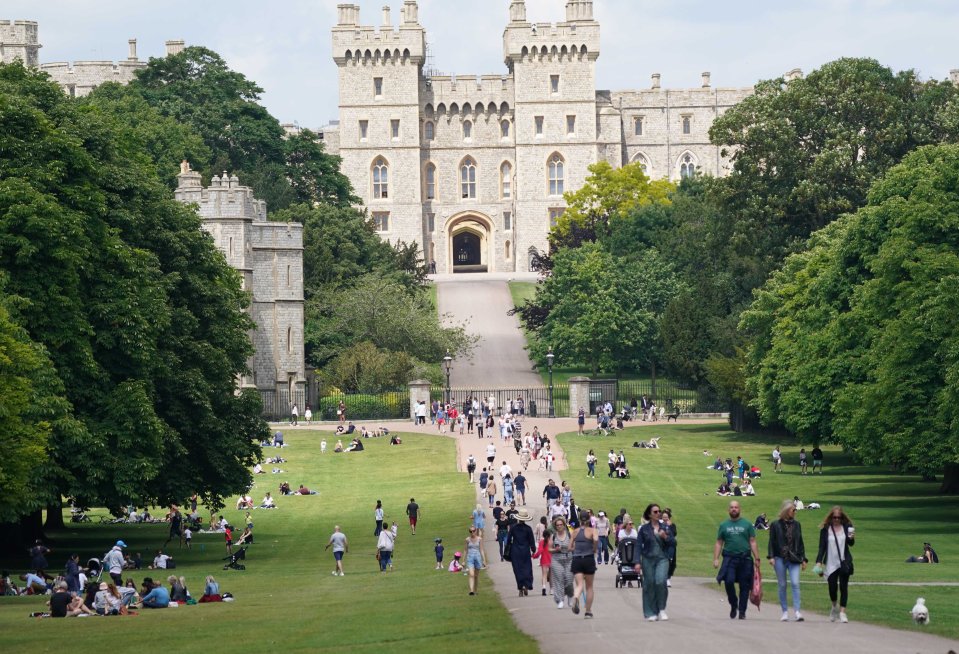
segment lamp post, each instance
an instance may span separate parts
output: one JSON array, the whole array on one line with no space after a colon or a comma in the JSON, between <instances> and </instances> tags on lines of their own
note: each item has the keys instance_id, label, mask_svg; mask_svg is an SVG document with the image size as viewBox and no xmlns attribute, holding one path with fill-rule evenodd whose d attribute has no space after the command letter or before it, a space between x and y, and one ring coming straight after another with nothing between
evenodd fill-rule
<instances>
[{"instance_id":1,"label":"lamp post","mask_svg":"<svg viewBox=\"0 0 959 654\"><path fill-rule=\"evenodd\" d=\"M451 403L451 388L450 384L451 364L453 359L448 349L443 359L445 365L446 381L446 404Z\"/></svg>"},{"instance_id":2,"label":"lamp post","mask_svg":"<svg viewBox=\"0 0 959 654\"><path fill-rule=\"evenodd\" d=\"M554 399L553 372L554 355L550 349L546 356L549 373L549 386L548 409L548 418L555 418Z\"/></svg>"}]
</instances>

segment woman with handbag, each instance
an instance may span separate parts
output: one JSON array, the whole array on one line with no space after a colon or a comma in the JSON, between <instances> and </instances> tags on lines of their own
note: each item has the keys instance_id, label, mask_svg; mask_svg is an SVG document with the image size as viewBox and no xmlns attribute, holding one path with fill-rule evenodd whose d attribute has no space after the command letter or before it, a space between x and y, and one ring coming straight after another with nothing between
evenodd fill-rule
<instances>
[{"instance_id":1,"label":"woman with handbag","mask_svg":"<svg viewBox=\"0 0 959 654\"><path fill-rule=\"evenodd\" d=\"M834 622L838 619L842 623L848 623L846 612L848 596L848 582L854 571L850 548L855 542L855 527L840 505L832 508L822 524L818 554L817 554L815 571L818 575L827 577L830 598L832 602L830 621ZM838 591L838 608L837 605L837 589Z\"/></svg>"},{"instance_id":2,"label":"woman with handbag","mask_svg":"<svg viewBox=\"0 0 959 654\"><path fill-rule=\"evenodd\" d=\"M777 577L778 593L782 614L781 621L789 621L787 600L787 574L791 585L796 622L804 621L800 608L800 572L805 569L807 563L800 523L795 520L796 508L793 501L787 499L782 504L779 519L772 523L770 529L767 559L774 568Z\"/></svg>"}]
</instances>

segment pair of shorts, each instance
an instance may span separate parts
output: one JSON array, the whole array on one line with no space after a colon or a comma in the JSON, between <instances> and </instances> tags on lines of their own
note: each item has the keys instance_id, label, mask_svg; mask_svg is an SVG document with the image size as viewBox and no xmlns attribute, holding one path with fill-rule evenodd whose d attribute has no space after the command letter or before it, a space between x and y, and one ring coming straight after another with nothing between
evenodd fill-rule
<instances>
[{"instance_id":1,"label":"pair of shorts","mask_svg":"<svg viewBox=\"0 0 959 654\"><path fill-rule=\"evenodd\" d=\"M575 556L572 558L571 571L574 574L582 574L593 575L596 571L596 564L594 556Z\"/></svg>"},{"instance_id":2,"label":"pair of shorts","mask_svg":"<svg viewBox=\"0 0 959 654\"><path fill-rule=\"evenodd\" d=\"M410 518L409 516L409 522L412 527L415 527L417 523L417 517L415 517L411 516Z\"/></svg>"},{"instance_id":3,"label":"pair of shorts","mask_svg":"<svg viewBox=\"0 0 959 654\"><path fill-rule=\"evenodd\" d=\"M469 552L467 556L467 568L472 569L480 569L483 567L482 562L482 555L478 552Z\"/></svg>"},{"instance_id":4,"label":"pair of shorts","mask_svg":"<svg viewBox=\"0 0 959 654\"><path fill-rule=\"evenodd\" d=\"M343 558L344 552L342 551L334 551L333 554L335 560L340 562Z\"/></svg>"}]
</instances>

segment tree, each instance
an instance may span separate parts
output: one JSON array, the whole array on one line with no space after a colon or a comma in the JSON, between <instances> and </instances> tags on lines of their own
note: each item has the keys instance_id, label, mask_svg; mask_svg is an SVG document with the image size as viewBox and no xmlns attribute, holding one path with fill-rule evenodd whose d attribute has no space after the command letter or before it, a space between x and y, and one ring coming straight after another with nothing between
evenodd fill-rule
<instances>
[{"instance_id":1,"label":"tree","mask_svg":"<svg viewBox=\"0 0 959 654\"><path fill-rule=\"evenodd\" d=\"M78 105L42 76L17 65L0 66L0 154L0 216L0 268L7 274L7 293L17 297L17 318L32 340L47 350L57 379L45 379L45 394L63 394L69 405L66 419L52 420L48 446L50 461L41 474L42 500L51 503L50 519L58 518L61 495L114 508L129 502L144 503L180 501L196 490L210 500L242 490L249 482L248 465L258 453L258 439L266 433L257 396L236 395L236 380L252 350L247 334L253 325L243 312L247 301L238 277L201 228L198 215L170 198L140 140L143 132L126 125L124 112L103 112L94 104Z\"/></svg>"},{"instance_id":2,"label":"tree","mask_svg":"<svg viewBox=\"0 0 959 654\"><path fill-rule=\"evenodd\" d=\"M676 187L666 180L649 181L638 162L615 169L605 160L589 166L590 175L579 190L564 194L567 206L566 210L550 233L549 238L552 252L563 247L576 247L582 243L594 241L618 230L618 222L625 220L630 213L642 206L653 204L669 204L668 194Z\"/></svg>"},{"instance_id":3,"label":"tree","mask_svg":"<svg viewBox=\"0 0 959 654\"><path fill-rule=\"evenodd\" d=\"M288 137L284 145L286 173L295 196L295 202L314 205L321 204L341 208L346 208L360 204L361 200L355 196L349 179L340 172L341 157L326 154L323 142L311 131L305 129Z\"/></svg>"},{"instance_id":4,"label":"tree","mask_svg":"<svg viewBox=\"0 0 959 654\"><path fill-rule=\"evenodd\" d=\"M917 146L939 142L950 136L941 110L958 91L950 82L921 82L914 71L895 72L871 59L840 59L826 64L806 77L788 82L781 78L758 83L753 94L715 120L709 138L731 156L735 170L720 186L724 206L738 217L737 235L752 241L756 255L769 257L772 269L791 250L799 246L812 233L845 212L853 212L865 204L867 189L879 176Z\"/></svg>"},{"instance_id":5,"label":"tree","mask_svg":"<svg viewBox=\"0 0 959 654\"><path fill-rule=\"evenodd\" d=\"M658 316L669 301L681 288L670 266L652 249L631 262L618 261L598 244L588 243L577 248L560 250L554 257L554 269L537 290L537 300L552 308L530 347L535 360L543 361L549 348L563 360L588 364L595 375L600 369L619 371L656 362L658 354Z\"/></svg>"},{"instance_id":6,"label":"tree","mask_svg":"<svg viewBox=\"0 0 959 654\"><path fill-rule=\"evenodd\" d=\"M869 205L815 235L807 252L791 257L757 296L756 302L743 317L743 326L753 340L748 356L748 383L755 397L754 403L764 420L779 419L789 428L814 440L831 439L854 451L867 463L887 463L928 476L947 470L944 491L959 492L959 410L959 331L954 318L959 298L959 146L920 147L869 190Z\"/></svg>"}]
</instances>

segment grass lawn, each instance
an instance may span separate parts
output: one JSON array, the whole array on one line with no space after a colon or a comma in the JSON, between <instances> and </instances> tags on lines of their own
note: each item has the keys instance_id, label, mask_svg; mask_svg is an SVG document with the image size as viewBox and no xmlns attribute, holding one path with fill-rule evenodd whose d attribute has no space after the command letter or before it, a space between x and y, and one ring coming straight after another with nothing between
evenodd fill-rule
<instances>
[{"instance_id":1,"label":"grass lawn","mask_svg":"<svg viewBox=\"0 0 959 654\"><path fill-rule=\"evenodd\" d=\"M571 464L566 475L578 504L615 515L622 506L638 516L651 501L671 508L678 528L678 575L713 577L712 552L718 525L725 517L729 499L714 494L721 478L718 472L706 469L717 455L734 458L738 455L763 469L763 478L754 483L758 496L740 498L745 518L752 520L763 511L773 521L783 499L798 496L805 502L819 502L824 509L799 512L796 517L802 524L807 556L811 562L817 557L819 525L831 506L841 503L857 527L857 542L853 550L856 570L852 582L959 582L959 497L937 495L938 483L923 482L917 477L894 474L879 468L860 466L836 448L824 448L825 475L802 476L798 468L799 445L787 439L731 432L723 425L664 426L626 429L602 440L565 433L559 440ZM918 596L924 596L936 616L926 630L959 639L959 587L850 586L850 618L903 628L914 628L908 613ZM827 613L829 604L826 584L811 572L811 565L803 575L803 607ZM624 449L632 476L628 481L606 478L606 454L610 448ZM907 556L921 554L923 541L931 542L943 561L938 565L905 564ZM592 447L600 460L596 480L585 477L585 455ZM784 447L784 473L773 474L770 452L778 443ZM661 450L631 449L632 442L661 436ZM778 611L775 586L765 586L765 599L774 602L765 610ZM765 558L768 532L758 532L760 554ZM764 579L774 579L771 566L763 560ZM705 448L712 456L702 455Z\"/></svg>"},{"instance_id":2,"label":"grass lawn","mask_svg":"<svg viewBox=\"0 0 959 654\"><path fill-rule=\"evenodd\" d=\"M281 481L288 480L294 488L301 482L320 493L310 497L276 497L279 509L253 511L255 543L249 548L246 571L222 571L225 554L222 534L196 534L192 550L171 549L178 563L176 574L185 576L192 594L200 596L206 574L216 575L223 591L233 592L237 601L141 612L136 617L57 620L28 618L27 613L43 609L45 597L0 597L0 624L4 651L47 651L102 652L109 643L175 643L176 651L391 652L451 652L468 642L471 652L499 652L507 641L515 652L536 652L535 642L519 631L485 578L481 578L480 595L469 597L466 577L434 570L433 537L443 537L448 561L464 542L475 491L455 469L455 442L434 436L405 435L402 447L390 447L385 439L370 440L364 453L335 455L329 452L319 455L319 433L290 430L286 435L284 475L259 475L252 493L258 504L266 491L274 492ZM53 534L52 568L59 569L69 551L78 551L82 560L103 554L118 537L149 560L166 539L166 525L118 525L70 524L64 532ZM376 499L383 500L387 518L400 524L393 574L380 575L375 557L373 509ZM335 524L340 524L351 543L344 561L346 577L332 577L333 556L323 549ZM417 535L411 537L404 513L410 497L415 497L423 511ZM166 578L161 572L145 570L129 574L139 584L143 577ZM233 510L234 499L224 512L232 523L241 524L244 513ZM17 573L29 562L25 557L0 564ZM483 638L481 629L496 625L497 638Z\"/></svg>"}]
</instances>

